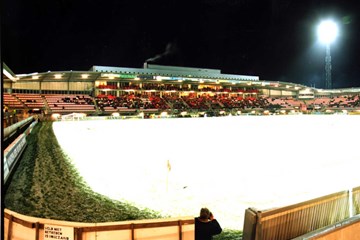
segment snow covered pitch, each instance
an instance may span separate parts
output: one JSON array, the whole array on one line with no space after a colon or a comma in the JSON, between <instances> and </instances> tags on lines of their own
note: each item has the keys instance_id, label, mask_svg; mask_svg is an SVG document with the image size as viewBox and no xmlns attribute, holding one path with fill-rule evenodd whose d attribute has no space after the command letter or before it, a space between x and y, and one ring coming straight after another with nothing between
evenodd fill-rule
<instances>
[{"instance_id":1,"label":"snow covered pitch","mask_svg":"<svg viewBox=\"0 0 360 240\"><path fill-rule=\"evenodd\" d=\"M55 122L53 128L58 140L64 151L93 190L117 200L132 202L141 208L146 207L171 216L197 216L201 207L209 207L224 228L242 229L245 208L254 207L260 210L284 206L344 190L360 185L360 152L359 147L360 125L360 116L336 115L289 115L287 116L249 116L206 118L154 119L136 120L100 120Z\"/></svg>"}]
</instances>

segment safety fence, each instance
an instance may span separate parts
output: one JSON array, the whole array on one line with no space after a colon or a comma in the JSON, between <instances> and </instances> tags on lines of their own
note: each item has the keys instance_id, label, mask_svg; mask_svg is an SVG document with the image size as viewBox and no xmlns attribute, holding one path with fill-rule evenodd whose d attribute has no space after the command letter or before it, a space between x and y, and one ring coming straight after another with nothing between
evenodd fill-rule
<instances>
[{"instance_id":1,"label":"safety fence","mask_svg":"<svg viewBox=\"0 0 360 240\"><path fill-rule=\"evenodd\" d=\"M245 211L245 218L243 232L243 240L279 240L296 239L303 235L319 230L328 233L330 228L332 232L341 231L352 232L354 228L359 228L360 200L360 187L356 187L349 191L343 191L300 203L280 208L261 211L250 208ZM37 218L23 215L4 208L4 240L28 239L41 240L59 239L74 240L102 240L109 239L138 240L146 239L151 240L194 240L194 221L193 217L182 217L178 219L159 219L118 222L104 223L80 223ZM356 220L350 221L352 215L357 215L352 218ZM352 229L346 229L348 224ZM310 237L308 239L318 239Z\"/></svg>"},{"instance_id":2,"label":"safety fence","mask_svg":"<svg viewBox=\"0 0 360 240\"><path fill-rule=\"evenodd\" d=\"M3 128L3 141L5 140L12 135L16 133L16 131L24 126L25 126L29 123L30 123L36 119L32 116L31 116L19 122L13 124L5 128Z\"/></svg>"},{"instance_id":3,"label":"safety fence","mask_svg":"<svg viewBox=\"0 0 360 240\"><path fill-rule=\"evenodd\" d=\"M143 220L118 222L100 223L80 223L37 218L27 216L5 209L4 214L4 240L30 239L39 240L61 239L68 240L106 240L110 239L137 240L145 239L150 240L194 240L194 217L182 217L179 219L163 219Z\"/></svg>"},{"instance_id":4,"label":"safety fence","mask_svg":"<svg viewBox=\"0 0 360 240\"><path fill-rule=\"evenodd\" d=\"M30 117L18 123L4 129L3 132L4 136L7 138L11 136L15 136L16 138L4 149L3 154L3 178L4 184L7 184L8 180L15 169L15 167L27 145L26 137L30 134L32 130L37 123L37 120L34 119L34 117ZM20 133L20 129L22 129L23 133ZM17 137L16 132L19 135ZM6 138L4 137L3 141Z\"/></svg>"},{"instance_id":5,"label":"safety fence","mask_svg":"<svg viewBox=\"0 0 360 240\"><path fill-rule=\"evenodd\" d=\"M245 216L243 234L243 240L283 240L292 239L307 233L336 223L348 218L352 215L359 214L360 192L360 186L349 191L343 191L318 198L304 202L280 208L263 211L259 211L255 209L250 208L245 211Z\"/></svg>"},{"instance_id":6,"label":"safety fence","mask_svg":"<svg viewBox=\"0 0 360 240\"><path fill-rule=\"evenodd\" d=\"M293 239L291 240L353 240L360 239L360 214L353 217L349 218L348 218L335 224L330 225L326 227L322 228L306 234Z\"/></svg>"},{"instance_id":7,"label":"safety fence","mask_svg":"<svg viewBox=\"0 0 360 240\"><path fill-rule=\"evenodd\" d=\"M359 187L353 188L352 193L352 215L355 215L360 214L360 185Z\"/></svg>"}]
</instances>

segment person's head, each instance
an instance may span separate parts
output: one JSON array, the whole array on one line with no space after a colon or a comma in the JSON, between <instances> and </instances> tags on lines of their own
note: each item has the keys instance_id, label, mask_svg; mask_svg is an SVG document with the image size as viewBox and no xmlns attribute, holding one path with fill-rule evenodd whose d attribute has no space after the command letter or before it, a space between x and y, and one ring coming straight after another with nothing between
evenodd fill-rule
<instances>
[{"instance_id":1,"label":"person's head","mask_svg":"<svg viewBox=\"0 0 360 240\"><path fill-rule=\"evenodd\" d=\"M211 213L208 208L201 208L200 213L200 214L199 218L203 220L206 220L210 218Z\"/></svg>"}]
</instances>

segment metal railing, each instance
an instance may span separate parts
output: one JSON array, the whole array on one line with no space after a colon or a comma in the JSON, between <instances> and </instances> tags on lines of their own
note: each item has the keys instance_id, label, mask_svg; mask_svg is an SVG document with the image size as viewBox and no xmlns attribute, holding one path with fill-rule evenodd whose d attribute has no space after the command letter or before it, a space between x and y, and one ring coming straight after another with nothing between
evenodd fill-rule
<instances>
[{"instance_id":1,"label":"metal railing","mask_svg":"<svg viewBox=\"0 0 360 240\"><path fill-rule=\"evenodd\" d=\"M360 186L347 191L343 191L300 203L280 208L262 211L250 208L245 211L245 215L243 240L283 240L292 239L305 234L336 223L349 218L350 216L360 214Z\"/></svg>"},{"instance_id":2,"label":"metal railing","mask_svg":"<svg viewBox=\"0 0 360 240\"><path fill-rule=\"evenodd\" d=\"M353 215L357 215L360 214L360 185L359 187L353 188L352 191L352 209Z\"/></svg>"}]
</instances>

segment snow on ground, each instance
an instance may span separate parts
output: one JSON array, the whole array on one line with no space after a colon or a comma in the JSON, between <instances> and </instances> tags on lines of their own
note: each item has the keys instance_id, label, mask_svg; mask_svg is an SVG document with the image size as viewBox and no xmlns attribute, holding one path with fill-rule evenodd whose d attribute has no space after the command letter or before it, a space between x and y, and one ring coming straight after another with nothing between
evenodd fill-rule
<instances>
[{"instance_id":1,"label":"snow on ground","mask_svg":"<svg viewBox=\"0 0 360 240\"><path fill-rule=\"evenodd\" d=\"M251 116L204 118L157 119L135 120L105 120L55 122L53 127L59 143L87 182L95 191L115 199L132 202L141 207L147 207L172 216L197 216L201 207L207 206L212 211L223 227L242 230L245 209L252 207L262 210L296 203L354 187L360 185L360 176L358 172L360 165L359 137L360 129L360 116L336 115L300 115L298 116ZM167 161L172 166L169 172Z\"/></svg>"}]
</instances>

